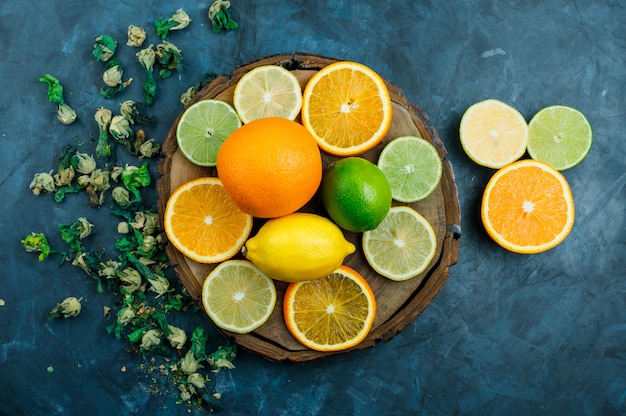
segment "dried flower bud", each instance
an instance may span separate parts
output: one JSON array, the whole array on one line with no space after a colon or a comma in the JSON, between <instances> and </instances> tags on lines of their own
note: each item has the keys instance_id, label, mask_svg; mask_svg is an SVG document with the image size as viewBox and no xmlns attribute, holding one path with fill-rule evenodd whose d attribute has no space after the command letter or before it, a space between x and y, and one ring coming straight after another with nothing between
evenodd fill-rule
<instances>
[{"instance_id":1,"label":"dried flower bud","mask_svg":"<svg viewBox=\"0 0 626 416\"><path fill-rule=\"evenodd\" d=\"M157 297L161 296L167 293L169 289L169 283L168 279L162 276L157 275L155 279L148 279L150 286L149 290L157 294Z\"/></svg>"},{"instance_id":2,"label":"dried flower bud","mask_svg":"<svg viewBox=\"0 0 626 416\"><path fill-rule=\"evenodd\" d=\"M101 267L98 271L98 275L107 279L113 278L117 277L121 263L117 261L113 260L109 260L106 262L100 263Z\"/></svg>"},{"instance_id":3,"label":"dried flower bud","mask_svg":"<svg viewBox=\"0 0 626 416\"><path fill-rule=\"evenodd\" d=\"M110 179L111 179L116 182L118 182L121 177L122 173L124 168L120 166L115 166L111 169L110 174Z\"/></svg>"},{"instance_id":4,"label":"dried flower bud","mask_svg":"<svg viewBox=\"0 0 626 416\"><path fill-rule=\"evenodd\" d=\"M144 158L150 158L160 153L160 146L154 139L150 139L143 143L139 148L139 154L140 152L139 160L142 160Z\"/></svg>"},{"instance_id":5,"label":"dried flower bud","mask_svg":"<svg viewBox=\"0 0 626 416\"><path fill-rule=\"evenodd\" d=\"M199 360L195 358L193 351L189 350L183 357L179 362L179 366L180 370L187 374L191 374L196 372L203 367Z\"/></svg>"},{"instance_id":6,"label":"dried flower bud","mask_svg":"<svg viewBox=\"0 0 626 416\"><path fill-rule=\"evenodd\" d=\"M169 29L172 30L180 30L188 26L191 21L190 17L186 13L182 8L177 10L175 14L170 19L178 24L177 25Z\"/></svg>"},{"instance_id":7,"label":"dried flower bud","mask_svg":"<svg viewBox=\"0 0 626 416\"><path fill-rule=\"evenodd\" d=\"M86 218L87 217L79 217L77 221L77 225L76 229L79 231L77 235L79 239L83 239L87 237L91 234L93 226Z\"/></svg>"},{"instance_id":8,"label":"dried flower bud","mask_svg":"<svg viewBox=\"0 0 626 416\"><path fill-rule=\"evenodd\" d=\"M117 42L111 37L107 35L103 35L95 38L93 54L96 59L100 61L105 62L111 59L115 53L117 46Z\"/></svg>"},{"instance_id":9,"label":"dried flower bud","mask_svg":"<svg viewBox=\"0 0 626 416\"><path fill-rule=\"evenodd\" d=\"M130 227L128 223L129 222L121 221L123 222L119 222L117 228L117 232L120 234L128 234L130 231Z\"/></svg>"},{"instance_id":10,"label":"dried flower bud","mask_svg":"<svg viewBox=\"0 0 626 416\"><path fill-rule=\"evenodd\" d=\"M76 154L72 156L71 161L72 165L76 171L82 174L89 175L92 171L96 169L97 164L95 158L89 154L76 152Z\"/></svg>"},{"instance_id":11,"label":"dried flower bud","mask_svg":"<svg viewBox=\"0 0 626 416\"><path fill-rule=\"evenodd\" d=\"M111 110L101 107L96 110L94 117L98 125L100 131L104 131L107 130L112 118L112 114Z\"/></svg>"},{"instance_id":12,"label":"dried flower bud","mask_svg":"<svg viewBox=\"0 0 626 416\"><path fill-rule=\"evenodd\" d=\"M127 46L137 47L141 47L146 38L146 32L143 28L132 25L129 25L128 30L128 35Z\"/></svg>"},{"instance_id":13,"label":"dried flower bud","mask_svg":"<svg viewBox=\"0 0 626 416\"><path fill-rule=\"evenodd\" d=\"M160 226L159 217L158 213L150 212L146 212L142 214L144 218L143 227L143 235L154 235L160 231Z\"/></svg>"},{"instance_id":14,"label":"dried flower bud","mask_svg":"<svg viewBox=\"0 0 626 416\"><path fill-rule=\"evenodd\" d=\"M57 104L57 117L60 122L66 125L72 124L76 120L77 116L76 112L70 106L65 103Z\"/></svg>"},{"instance_id":15,"label":"dried flower bud","mask_svg":"<svg viewBox=\"0 0 626 416\"><path fill-rule=\"evenodd\" d=\"M112 191L112 197L114 201L122 207L128 207L131 201L130 196L130 192L125 188L121 186L116 186ZM126 223L127 228L129 223Z\"/></svg>"},{"instance_id":16,"label":"dried flower bud","mask_svg":"<svg viewBox=\"0 0 626 416\"><path fill-rule=\"evenodd\" d=\"M59 172L54 175L55 184L58 186L63 186L70 185L75 176L75 172L74 168L70 165L69 167L60 169Z\"/></svg>"},{"instance_id":17,"label":"dried flower bud","mask_svg":"<svg viewBox=\"0 0 626 416\"><path fill-rule=\"evenodd\" d=\"M154 236L150 235L145 235L143 239L142 245L140 249L144 253L150 253L156 246L156 239Z\"/></svg>"},{"instance_id":18,"label":"dried flower bud","mask_svg":"<svg viewBox=\"0 0 626 416\"><path fill-rule=\"evenodd\" d=\"M134 228L138 230L142 229L145 223L146 218L146 214L142 211L139 211L135 213L134 221L129 224ZM131 168L135 166L133 166L128 166L128 168Z\"/></svg>"},{"instance_id":19,"label":"dried flower bud","mask_svg":"<svg viewBox=\"0 0 626 416\"><path fill-rule=\"evenodd\" d=\"M126 100L120 104L120 114L129 121L130 125L135 123L135 119L139 112L138 105L135 101L131 100Z\"/></svg>"},{"instance_id":20,"label":"dried flower bud","mask_svg":"<svg viewBox=\"0 0 626 416\"><path fill-rule=\"evenodd\" d=\"M181 95L180 99L180 103L184 105L185 107L194 98L197 92L197 90L195 86L194 86L187 88L186 92Z\"/></svg>"},{"instance_id":21,"label":"dried flower bud","mask_svg":"<svg viewBox=\"0 0 626 416\"><path fill-rule=\"evenodd\" d=\"M44 192L51 193L56 190L55 180L52 174L52 170L48 173L44 172L35 174L29 186L32 191L35 195L39 195L42 191Z\"/></svg>"},{"instance_id":22,"label":"dried flower bud","mask_svg":"<svg viewBox=\"0 0 626 416\"><path fill-rule=\"evenodd\" d=\"M131 320L135 318L136 314L132 307L127 306L120 309L117 314L117 322L122 325L124 325L128 324Z\"/></svg>"},{"instance_id":23,"label":"dried flower bud","mask_svg":"<svg viewBox=\"0 0 626 416\"><path fill-rule=\"evenodd\" d=\"M75 297L68 297L58 304L49 312L49 319L53 319L62 317L64 318L75 317L80 313L81 309L81 302L82 298L78 299Z\"/></svg>"},{"instance_id":24,"label":"dried flower bud","mask_svg":"<svg viewBox=\"0 0 626 416\"><path fill-rule=\"evenodd\" d=\"M167 337L172 347L181 350L183 347L187 339L187 335L183 329L176 327L172 325L168 325L170 333Z\"/></svg>"},{"instance_id":25,"label":"dried flower bud","mask_svg":"<svg viewBox=\"0 0 626 416\"><path fill-rule=\"evenodd\" d=\"M90 173L89 184L93 186L96 191L105 191L110 188L109 177L109 171L101 169L96 169Z\"/></svg>"},{"instance_id":26,"label":"dried flower bud","mask_svg":"<svg viewBox=\"0 0 626 416\"><path fill-rule=\"evenodd\" d=\"M153 347L160 344L162 332L156 329L150 329L145 332L142 337L140 348L144 350L148 350Z\"/></svg>"},{"instance_id":27,"label":"dried flower bud","mask_svg":"<svg viewBox=\"0 0 626 416\"><path fill-rule=\"evenodd\" d=\"M125 267L119 274L119 278L123 288L126 293L132 293L139 289L142 282L142 278L138 271L130 267Z\"/></svg>"},{"instance_id":28,"label":"dried flower bud","mask_svg":"<svg viewBox=\"0 0 626 416\"><path fill-rule=\"evenodd\" d=\"M109 131L112 136L119 142L125 143L129 138L133 136L133 132L130 126L129 120L119 114L113 117L109 126Z\"/></svg>"},{"instance_id":29,"label":"dried flower bud","mask_svg":"<svg viewBox=\"0 0 626 416\"><path fill-rule=\"evenodd\" d=\"M92 271L86 260L86 252L85 254L84 252L77 255L72 262L73 267L74 266L78 266L79 267L88 274L91 274Z\"/></svg>"},{"instance_id":30,"label":"dried flower bud","mask_svg":"<svg viewBox=\"0 0 626 416\"><path fill-rule=\"evenodd\" d=\"M136 55L139 61L144 68L149 71L152 71L156 58L156 53L154 49L152 43L150 46L139 51Z\"/></svg>"},{"instance_id":31,"label":"dried flower bud","mask_svg":"<svg viewBox=\"0 0 626 416\"><path fill-rule=\"evenodd\" d=\"M107 86L112 87L116 87L122 83L123 70L120 65L116 65L109 68L103 73L103 81Z\"/></svg>"},{"instance_id":32,"label":"dried flower bud","mask_svg":"<svg viewBox=\"0 0 626 416\"><path fill-rule=\"evenodd\" d=\"M77 178L76 183L81 186L84 187L88 186L89 184L90 179L90 175L82 175Z\"/></svg>"},{"instance_id":33,"label":"dried flower bud","mask_svg":"<svg viewBox=\"0 0 626 416\"><path fill-rule=\"evenodd\" d=\"M187 381L188 385L191 385L198 389L204 389L205 387L205 382L204 377L200 374L196 372L191 374L187 377Z\"/></svg>"}]
</instances>

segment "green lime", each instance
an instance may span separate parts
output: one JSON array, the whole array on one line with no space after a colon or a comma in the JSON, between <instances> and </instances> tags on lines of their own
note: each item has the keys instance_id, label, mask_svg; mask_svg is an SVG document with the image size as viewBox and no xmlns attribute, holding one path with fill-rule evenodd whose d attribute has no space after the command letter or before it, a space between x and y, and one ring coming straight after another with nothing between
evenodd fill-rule
<instances>
[{"instance_id":1,"label":"green lime","mask_svg":"<svg viewBox=\"0 0 626 416\"><path fill-rule=\"evenodd\" d=\"M195 164L201 166L215 166L219 149L226 138L242 125L241 121L233 107L224 101L209 99L196 102L186 109L179 120L176 132L178 147L186 158Z\"/></svg>"},{"instance_id":2,"label":"green lime","mask_svg":"<svg viewBox=\"0 0 626 416\"><path fill-rule=\"evenodd\" d=\"M589 151L592 143L592 132L591 127L585 116L579 111L571 107L556 105L541 109L529 122L529 137L527 150L531 158L547 163L557 170L563 170L573 167L582 161Z\"/></svg>"},{"instance_id":3,"label":"green lime","mask_svg":"<svg viewBox=\"0 0 626 416\"><path fill-rule=\"evenodd\" d=\"M403 136L395 139L385 146L380 155L378 162L378 166L388 179L391 189L393 199L401 202L410 203L422 200L429 196L436 188L440 181L442 173L442 163L436 148L429 142L421 138L413 136Z\"/></svg>"},{"instance_id":4,"label":"green lime","mask_svg":"<svg viewBox=\"0 0 626 416\"><path fill-rule=\"evenodd\" d=\"M391 189L388 181L383 172L374 163L359 157L348 157L329 164L322 180L321 189L322 201L330 218L340 227L348 231L361 232L376 228L388 213L392 202Z\"/></svg>"}]
</instances>

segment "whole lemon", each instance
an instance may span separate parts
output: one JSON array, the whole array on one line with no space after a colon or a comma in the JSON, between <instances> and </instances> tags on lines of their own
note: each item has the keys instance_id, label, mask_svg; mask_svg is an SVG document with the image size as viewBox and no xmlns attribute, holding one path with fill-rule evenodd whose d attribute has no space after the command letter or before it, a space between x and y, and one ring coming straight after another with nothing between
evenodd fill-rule
<instances>
[{"instance_id":1,"label":"whole lemon","mask_svg":"<svg viewBox=\"0 0 626 416\"><path fill-rule=\"evenodd\" d=\"M355 246L350 242L346 240L340 228L327 218L315 214L298 212L282 217L268 220L260 229L258 233L247 241L242 251L245 257L268 276L279 281L294 282L312 280L324 277L333 272L341 265L345 257L356 250Z\"/></svg>"},{"instance_id":2,"label":"whole lemon","mask_svg":"<svg viewBox=\"0 0 626 416\"><path fill-rule=\"evenodd\" d=\"M322 180L321 189L322 200L328 214L333 221L343 229L354 232L362 232L376 228L382 221L389 211L392 201L391 188L385 175L375 164L363 158L357 157L348 157L329 164Z\"/></svg>"}]
</instances>

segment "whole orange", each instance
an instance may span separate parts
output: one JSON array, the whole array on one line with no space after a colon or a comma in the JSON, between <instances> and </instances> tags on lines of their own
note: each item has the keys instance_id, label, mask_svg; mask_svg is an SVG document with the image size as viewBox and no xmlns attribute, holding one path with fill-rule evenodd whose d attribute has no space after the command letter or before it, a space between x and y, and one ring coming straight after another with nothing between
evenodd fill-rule
<instances>
[{"instance_id":1,"label":"whole orange","mask_svg":"<svg viewBox=\"0 0 626 416\"><path fill-rule=\"evenodd\" d=\"M276 218L295 212L306 204L316 192L321 182L322 174L322 162L319 148L313 136L299 123L281 118L269 117L251 121L233 132L223 143L217 155L217 171L226 191L241 210L250 215L261 218Z\"/></svg>"}]
</instances>

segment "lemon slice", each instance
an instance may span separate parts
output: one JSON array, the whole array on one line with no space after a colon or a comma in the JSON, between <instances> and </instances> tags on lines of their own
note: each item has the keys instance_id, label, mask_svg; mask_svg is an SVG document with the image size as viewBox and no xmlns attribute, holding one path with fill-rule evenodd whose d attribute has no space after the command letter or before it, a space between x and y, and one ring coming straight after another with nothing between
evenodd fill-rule
<instances>
[{"instance_id":1,"label":"lemon slice","mask_svg":"<svg viewBox=\"0 0 626 416\"><path fill-rule=\"evenodd\" d=\"M470 159L481 166L498 169L519 159L525 153L528 140L528 125L521 113L506 103L493 99L489 99L471 105L466 111L462 117L459 130L462 147Z\"/></svg>"},{"instance_id":2,"label":"lemon slice","mask_svg":"<svg viewBox=\"0 0 626 416\"><path fill-rule=\"evenodd\" d=\"M565 170L577 165L585 158L591 147L592 141L592 132L591 127L585 116L579 111L570 107L559 105L543 108L529 122L528 154L534 159L547 163L557 170Z\"/></svg>"},{"instance_id":3,"label":"lemon slice","mask_svg":"<svg viewBox=\"0 0 626 416\"><path fill-rule=\"evenodd\" d=\"M392 280L399 281L407 280L416 276L426 270L434 257L437 248L435 232L429 222L415 210L407 206L393 206L387 216L377 228L363 233L363 250L367 261L376 272Z\"/></svg>"},{"instance_id":4,"label":"lemon slice","mask_svg":"<svg viewBox=\"0 0 626 416\"><path fill-rule=\"evenodd\" d=\"M391 188L392 198L401 202L410 203L422 200L429 196L436 188L440 182L442 174L442 163L436 148L429 142L421 138L413 136L403 136L395 139L385 146L379 157L378 166L387 178Z\"/></svg>"},{"instance_id":5,"label":"lemon slice","mask_svg":"<svg viewBox=\"0 0 626 416\"><path fill-rule=\"evenodd\" d=\"M237 113L228 103L218 100L209 99L197 102L188 107L183 113L178 123L176 132L177 144L184 156L193 163L200 166L215 166L219 149L226 138L242 125Z\"/></svg>"},{"instance_id":6,"label":"lemon slice","mask_svg":"<svg viewBox=\"0 0 626 416\"><path fill-rule=\"evenodd\" d=\"M246 123L260 118L271 117L278 117L293 120L298 116L302 106L302 92L300 84L295 75L283 67L275 65L262 65L251 70L241 77L235 87L233 101L234 106L242 121Z\"/></svg>"},{"instance_id":7,"label":"lemon slice","mask_svg":"<svg viewBox=\"0 0 626 416\"><path fill-rule=\"evenodd\" d=\"M202 300L206 312L214 323L220 328L237 333L248 333L259 327L268 320L275 306L276 300L276 291L273 281L247 260L228 260L218 265L208 276L203 283Z\"/></svg>"}]
</instances>

